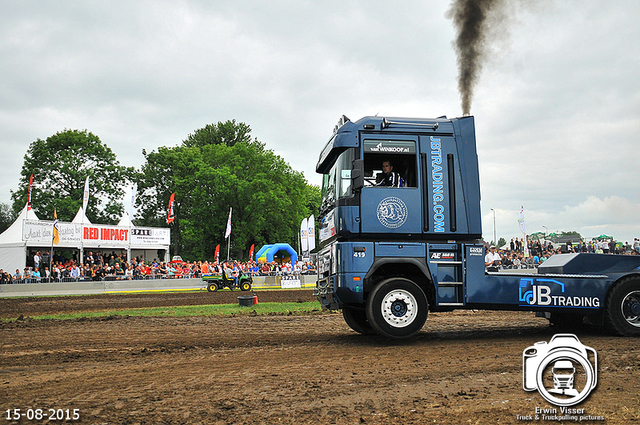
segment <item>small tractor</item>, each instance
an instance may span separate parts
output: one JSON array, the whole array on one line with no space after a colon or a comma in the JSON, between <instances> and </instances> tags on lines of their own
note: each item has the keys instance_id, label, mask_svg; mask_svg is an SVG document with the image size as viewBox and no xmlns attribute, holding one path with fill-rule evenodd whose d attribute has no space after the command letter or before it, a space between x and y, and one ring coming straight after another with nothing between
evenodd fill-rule
<instances>
[{"instance_id":1,"label":"small tractor","mask_svg":"<svg viewBox=\"0 0 640 425\"><path fill-rule=\"evenodd\" d=\"M210 292L215 292L221 289L228 288L231 290L238 288L242 291L250 291L252 287L252 277L248 275L242 274L237 277L227 277L226 273L223 270L222 275L203 275L201 279L207 283L207 290Z\"/></svg>"}]
</instances>

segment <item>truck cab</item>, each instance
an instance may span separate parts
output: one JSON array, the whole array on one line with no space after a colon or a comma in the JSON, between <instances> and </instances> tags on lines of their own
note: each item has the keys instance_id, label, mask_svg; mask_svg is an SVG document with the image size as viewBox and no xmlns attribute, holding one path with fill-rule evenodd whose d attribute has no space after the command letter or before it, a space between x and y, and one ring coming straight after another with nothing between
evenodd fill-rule
<instances>
[{"instance_id":1,"label":"truck cab","mask_svg":"<svg viewBox=\"0 0 640 425\"><path fill-rule=\"evenodd\" d=\"M318 297L323 305L331 309L342 309L347 322L367 331L406 336L420 329L426 319L426 307L419 310L414 306L427 304L431 298L432 309L450 309L463 303L462 241L482 252L479 178L473 117L424 119L365 117L353 123L344 116L320 155L316 171L323 174L322 200L320 215L320 241ZM383 331L370 327L365 307L372 302L370 296L381 287L397 287L396 298L386 298L379 293L391 310L381 324ZM398 174L400 184L391 187L380 185L384 163L391 164L393 172ZM438 268L440 286L433 286L433 271ZM395 327L399 324L401 331L386 328L388 321ZM379 315L377 309L369 314Z\"/></svg>"},{"instance_id":2,"label":"truck cab","mask_svg":"<svg viewBox=\"0 0 640 425\"><path fill-rule=\"evenodd\" d=\"M471 240L481 238L480 196L474 124L473 116L456 119L439 118L431 120L367 117L353 123L345 117L323 150L316 168L323 176L321 215L323 219L320 237L323 242L335 237L342 240L358 238L373 239L448 240L453 238L463 240ZM394 172L400 175L400 187L379 186L379 177L382 173L382 163L390 161Z\"/></svg>"},{"instance_id":3,"label":"truck cab","mask_svg":"<svg viewBox=\"0 0 640 425\"><path fill-rule=\"evenodd\" d=\"M393 338L410 337L419 331L426 322L428 311L448 311L456 309L495 309L530 310L547 316L576 318L585 315L618 324L618 333L640 334L640 259L620 261L614 258L570 257L559 255L550 262L560 273L525 275L492 273L485 270L485 247L481 240L480 191L474 117L420 119L380 117L366 117L354 122L343 116L320 154L316 169L323 177L319 235L321 247L318 257L318 281L315 293L324 308L341 311L346 322L354 331L365 334L377 333ZM625 304L609 308L615 312L606 317L607 301L611 299L612 289L625 280L632 279L614 299ZM585 274L575 273L580 264L597 264L597 268L584 266ZM562 272L565 268L574 270L571 274Z\"/></svg>"}]
</instances>

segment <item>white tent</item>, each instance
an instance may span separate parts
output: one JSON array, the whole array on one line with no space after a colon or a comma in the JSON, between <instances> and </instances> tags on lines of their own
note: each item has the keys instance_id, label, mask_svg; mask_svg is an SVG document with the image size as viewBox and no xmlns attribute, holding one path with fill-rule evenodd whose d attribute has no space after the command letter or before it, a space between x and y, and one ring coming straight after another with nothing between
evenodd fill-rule
<instances>
[{"instance_id":1,"label":"white tent","mask_svg":"<svg viewBox=\"0 0 640 425\"><path fill-rule=\"evenodd\" d=\"M33 210L29 209L25 206L13 224L0 235L0 268L12 273L17 269L23 270L26 264L27 250L27 244L23 237L23 220L32 220L39 221L39 219Z\"/></svg>"},{"instance_id":2,"label":"white tent","mask_svg":"<svg viewBox=\"0 0 640 425\"><path fill-rule=\"evenodd\" d=\"M118 224L118 227L134 227L134 225L131 220L128 213L126 212L125 212L120 220Z\"/></svg>"},{"instance_id":3,"label":"white tent","mask_svg":"<svg viewBox=\"0 0 640 425\"><path fill-rule=\"evenodd\" d=\"M91 224L91 223L84 213L84 211L82 207L80 207L76 215L72 221L72 223L81 224Z\"/></svg>"},{"instance_id":4,"label":"white tent","mask_svg":"<svg viewBox=\"0 0 640 425\"><path fill-rule=\"evenodd\" d=\"M117 226L109 225L92 224L86 217L81 207L72 223L58 221L59 235L59 241L56 245L52 245L53 221L40 220L33 211L25 208L13 224L4 232L0 236L0 268L12 272L18 269L23 270L29 261L29 250L41 249L42 251L77 250L79 254L78 258L82 259L84 250L103 251L118 250L127 251L128 257L140 255L148 259L158 257L160 251L164 251L165 261L169 259L170 229L164 228L136 227L125 213Z\"/></svg>"}]
</instances>

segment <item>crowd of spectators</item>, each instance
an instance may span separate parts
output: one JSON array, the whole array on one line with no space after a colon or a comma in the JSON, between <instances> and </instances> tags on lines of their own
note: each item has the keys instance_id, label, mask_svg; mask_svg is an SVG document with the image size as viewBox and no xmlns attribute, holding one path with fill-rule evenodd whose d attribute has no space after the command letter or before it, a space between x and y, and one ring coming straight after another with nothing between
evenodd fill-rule
<instances>
[{"instance_id":1,"label":"crowd of spectators","mask_svg":"<svg viewBox=\"0 0 640 425\"><path fill-rule=\"evenodd\" d=\"M38 251L33 254L29 266L21 270L17 269L14 273L0 269L0 284L17 283L43 283L81 281L131 280L173 278L199 278L203 275L221 275L225 263L203 261L186 262L181 260L166 262L156 260L146 261L141 257L135 257L128 261L126 254L95 252L91 251L87 252L82 263L77 262L77 258L68 259L54 257L50 268L49 256L48 252L42 253ZM242 274L258 276L298 274L316 274L315 266L310 262L276 262L266 263L230 261L225 264L227 268L233 270L232 277L236 277Z\"/></svg>"},{"instance_id":2,"label":"crowd of spectators","mask_svg":"<svg viewBox=\"0 0 640 425\"><path fill-rule=\"evenodd\" d=\"M593 240L588 242L580 241L576 243L569 241L560 244L542 240L528 241L525 248L525 238L514 238L505 246L498 248L492 246L488 247L485 262L487 268L498 269L517 269L536 268L555 254L564 253L588 253L630 255L640 255L640 239L635 238L633 244L628 243L618 244L613 239L607 240Z\"/></svg>"},{"instance_id":3,"label":"crowd of spectators","mask_svg":"<svg viewBox=\"0 0 640 425\"><path fill-rule=\"evenodd\" d=\"M203 275L221 275L225 263L202 261L187 262L181 261L163 262L156 259L147 262L141 257L136 257L127 262L126 254L107 253L90 251L85 254L84 262L78 262L77 258L67 259L63 257L55 257L49 262L49 252L36 251L31 257L27 268L13 272L0 269L0 284L74 281L129 280L171 278L199 278ZM485 263L490 270L536 268L555 254L576 252L631 255L640 255L640 239L635 238L633 243L618 244L613 240L595 240L588 242L580 241L576 243L569 241L563 244L557 244L547 241L527 241L526 250L524 238L514 238L505 246L495 249L488 247ZM251 262L228 261L227 267L233 270L233 278L243 274L258 276L297 274L316 274L315 265L310 262Z\"/></svg>"}]
</instances>

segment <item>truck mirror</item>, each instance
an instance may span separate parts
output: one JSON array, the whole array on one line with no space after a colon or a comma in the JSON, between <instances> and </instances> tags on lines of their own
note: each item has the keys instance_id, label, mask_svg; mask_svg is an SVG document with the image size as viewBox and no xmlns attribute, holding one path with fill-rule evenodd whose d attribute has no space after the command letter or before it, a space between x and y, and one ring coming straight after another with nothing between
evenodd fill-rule
<instances>
[{"instance_id":1,"label":"truck mirror","mask_svg":"<svg viewBox=\"0 0 640 425\"><path fill-rule=\"evenodd\" d=\"M357 159L353 161L353 169L351 170L352 190L356 191L361 189L364 185L364 159Z\"/></svg>"}]
</instances>

